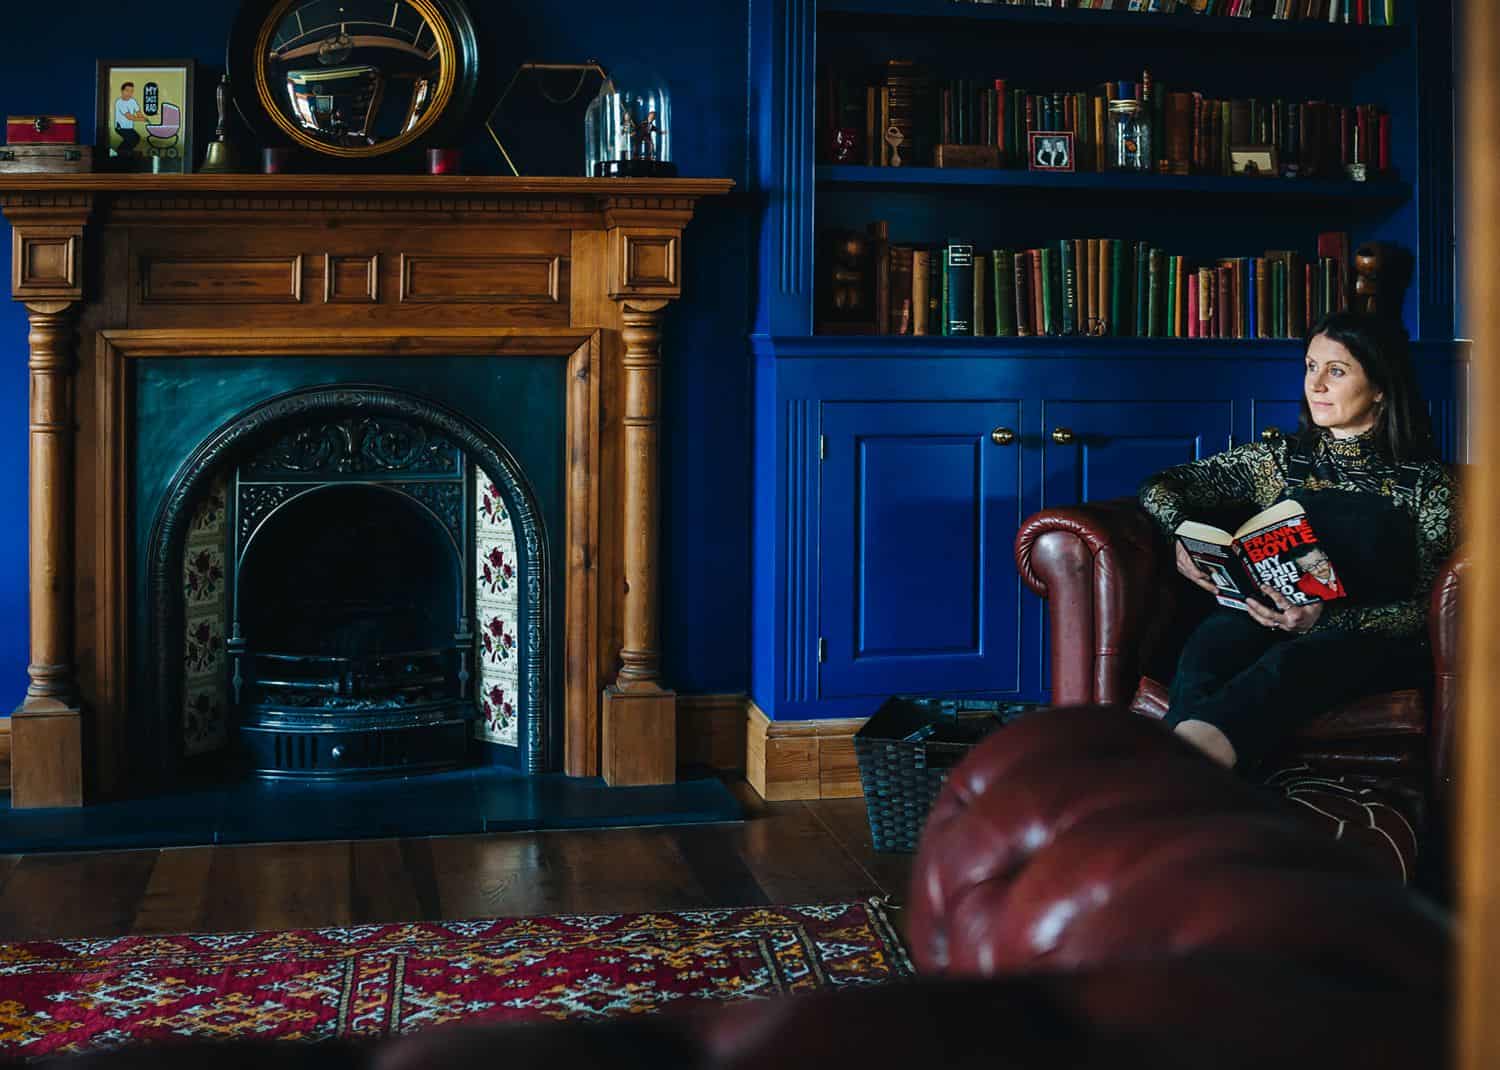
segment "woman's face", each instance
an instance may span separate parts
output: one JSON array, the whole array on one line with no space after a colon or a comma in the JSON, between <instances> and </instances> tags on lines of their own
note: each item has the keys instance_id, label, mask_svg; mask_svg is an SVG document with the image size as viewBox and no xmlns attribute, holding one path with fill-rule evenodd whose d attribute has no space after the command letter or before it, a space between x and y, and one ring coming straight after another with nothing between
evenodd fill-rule
<instances>
[{"instance_id":1,"label":"woman's face","mask_svg":"<svg viewBox=\"0 0 1500 1070\"><path fill-rule=\"evenodd\" d=\"M1307 349L1304 389L1313 422L1319 427L1329 429L1336 438L1352 437L1371 429L1375 423L1375 409L1384 396L1370 381L1358 360L1341 344L1323 335L1313 337Z\"/></svg>"}]
</instances>

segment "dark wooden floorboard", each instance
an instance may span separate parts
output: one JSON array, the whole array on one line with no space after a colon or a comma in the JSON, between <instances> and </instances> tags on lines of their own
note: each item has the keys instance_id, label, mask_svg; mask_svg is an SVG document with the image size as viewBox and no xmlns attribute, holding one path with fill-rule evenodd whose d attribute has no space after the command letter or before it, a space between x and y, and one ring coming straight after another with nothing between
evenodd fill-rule
<instances>
[{"instance_id":1,"label":"dark wooden floorboard","mask_svg":"<svg viewBox=\"0 0 1500 1070\"><path fill-rule=\"evenodd\" d=\"M25 940L128 934L159 852L155 849L105 853L24 855L15 866L0 893L0 940Z\"/></svg>"},{"instance_id":2,"label":"dark wooden floorboard","mask_svg":"<svg viewBox=\"0 0 1500 1070\"><path fill-rule=\"evenodd\" d=\"M211 847L165 849L160 851L134 917L131 932L149 934L200 931L204 926L203 913L210 886L210 877L216 849Z\"/></svg>"},{"instance_id":3,"label":"dark wooden floorboard","mask_svg":"<svg viewBox=\"0 0 1500 1070\"><path fill-rule=\"evenodd\" d=\"M873 853L860 800L764 804L743 781L734 787L749 819L735 824L342 842L214 846L145 851L0 856L0 940L152 933L288 928L559 913L604 913L842 901L887 893L904 901L911 859Z\"/></svg>"},{"instance_id":4,"label":"dark wooden floorboard","mask_svg":"<svg viewBox=\"0 0 1500 1070\"><path fill-rule=\"evenodd\" d=\"M243 929L277 929L346 925L351 922L350 859L352 844L345 842L223 846L215 848L203 915L203 928L208 931L231 931Z\"/></svg>"},{"instance_id":5,"label":"dark wooden floorboard","mask_svg":"<svg viewBox=\"0 0 1500 1070\"><path fill-rule=\"evenodd\" d=\"M908 897L913 855L874 851L864 799L825 800L811 808L814 815L840 844L878 884L884 893L898 903L905 903Z\"/></svg>"},{"instance_id":6,"label":"dark wooden floorboard","mask_svg":"<svg viewBox=\"0 0 1500 1070\"><path fill-rule=\"evenodd\" d=\"M364 924L416 920L426 920L428 916L420 897L414 876L408 869L400 840L370 840L352 842L349 857L350 917L353 924Z\"/></svg>"}]
</instances>

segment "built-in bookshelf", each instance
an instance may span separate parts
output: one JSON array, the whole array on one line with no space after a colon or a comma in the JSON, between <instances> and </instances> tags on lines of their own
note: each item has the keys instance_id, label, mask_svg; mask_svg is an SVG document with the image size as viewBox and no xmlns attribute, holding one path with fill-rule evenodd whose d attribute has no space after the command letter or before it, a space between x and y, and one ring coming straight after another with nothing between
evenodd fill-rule
<instances>
[{"instance_id":1,"label":"built-in bookshelf","mask_svg":"<svg viewBox=\"0 0 1500 1070\"><path fill-rule=\"evenodd\" d=\"M1304 344L1288 321L1350 298L1359 247L1380 241L1409 252L1415 265L1400 313L1414 338L1418 372L1444 458L1466 460L1468 345L1453 340L1455 230L1451 10L1443 0L1398 0L1392 27L1278 19L1127 11L925 0L770 0L752 5L751 139L761 211L752 377L755 431L751 698L773 719L866 717L889 694L976 693L1041 700L1050 689L1044 603L1020 586L1012 550L1016 530L1036 509L1131 496L1151 471L1298 426ZM1164 88L1230 104L1251 100L1251 128L1264 133L1264 103L1363 108L1380 121L1380 154L1348 159L1341 133L1308 171L1272 177L1237 175L1233 132L1206 159L1170 151L1145 174L1098 169L1098 153L1071 172L1035 172L1014 154L1014 126L999 139L996 102L973 106L990 131L937 160L915 146L898 168L847 153L833 161L823 126L836 83L819 72L889 69L889 60L908 61L939 83L1053 94L1089 100L1108 81ZM954 245L973 258L975 335L904 334L889 304L857 323L820 321L819 302L834 282L847 287L869 248L885 249L885 272L911 273L913 317L924 263L928 306L942 284L930 264ZM1219 300L1212 318L1189 314L1210 284Z\"/></svg>"},{"instance_id":2,"label":"built-in bookshelf","mask_svg":"<svg viewBox=\"0 0 1500 1070\"><path fill-rule=\"evenodd\" d=\"M1452 337L1452 189L1427 161L1451 153L1451 118L1438 110L1431 69L1422 70L1422 51L1436 48L1432 26L1447 27L1431 10L1400 0L1393 25L1195 15L1183 4L1173 13L922 0L782 0L790 22L813 30L784 38L782 92L774 93L761 132L788 150L767 174L777 192L768 219L778 284L762 295L761 319L772 334L814 333L817 282L830 266L819 259L820 235L832 227L856 232L881 219L890 223L890 242L938 248L956 237L981 247L1027 247L1063 233L1144 241L1191 259L1262 255L1267 249L1304 247L1310 256L1317 234L1333 229L1348 232L1350 249L1375 240L1408 250L1419 265L1404 312L1414 335ZM1013 86L1068 89L1149 74L1160 85L1218 96L1327 101L1336 106L1375 105L1392 122L1391 169L1357 181L1326 169L1316 177L1273 178L1205 173L1034 172L1009 159L1004 166L936 167L920 157L899 168L830 162L821 127L826 87L817 78L829 65L864 62L871 68L897 57L912 57L935 77L1006 78Z\"/></svg>"}]
</instances>

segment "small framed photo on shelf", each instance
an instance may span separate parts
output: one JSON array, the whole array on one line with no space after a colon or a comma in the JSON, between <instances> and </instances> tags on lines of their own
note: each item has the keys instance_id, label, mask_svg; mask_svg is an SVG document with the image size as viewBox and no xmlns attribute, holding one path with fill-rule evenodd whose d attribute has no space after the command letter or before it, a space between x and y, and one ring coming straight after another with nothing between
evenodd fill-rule
<instances>
[{"instance_id":1,"label":"small framed photo on shelf","mask_svg":"<svg viewBox=\"0 0 1500 1070\"><path fill-rule=\"evenodd\" d=\"M100 169L161 173L187 173L193 170L195 60L98 61L96 75L96 159Z\"/></svg>"},{"instance_id":2,"label":"small framed photo on shelf","mask_svg":"<svg viewBox=\"0 0 1500 1070\"><path fill-rule=\"evenodd\" d=\"M1271 145L1243 145L1230 147L1231 174L1255 177L1279 177L1278 153L1276 147Z\"/></svg>"},{"instance_id":3,"label":"small framed photo on shelf","mask_svg":"<svg viewBox=\"0 0 1500 1070\"><path fill-rule=\"evenodd\" d=\"M1028 169L1032 171L1075 172L1074 135L1067 131L1032 131L1029 136Z\"/></svg>"}]
</instances>

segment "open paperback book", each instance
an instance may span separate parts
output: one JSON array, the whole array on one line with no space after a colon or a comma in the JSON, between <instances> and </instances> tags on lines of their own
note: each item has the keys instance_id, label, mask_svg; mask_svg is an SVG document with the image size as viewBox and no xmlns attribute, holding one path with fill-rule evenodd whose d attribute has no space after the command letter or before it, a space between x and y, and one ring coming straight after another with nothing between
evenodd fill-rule
<instances>
[{"instance_id":1,"label":"open paperback book","mask_svg":"<svg viewBox=\"0 0 1500 1070\"><path fill-rule=\"evenodd\" d=\"M1214 581L1218 603L1231 608L1246 609L1248 597L1274 608L1273 602L1260 591L1262 586L1274 588L1292 605L1306 605L1345 597L1346 591L1311 527L1302 504L1288 498L1251 517L1232 534L1220 528L1195 521L1183 521L1176 530L1176 536L1196 565Z\"/></svg>"}]
</instances>

